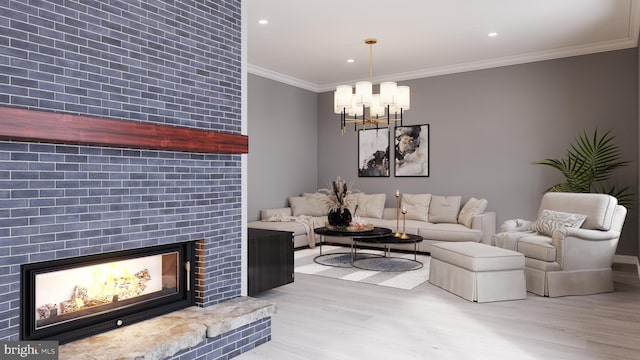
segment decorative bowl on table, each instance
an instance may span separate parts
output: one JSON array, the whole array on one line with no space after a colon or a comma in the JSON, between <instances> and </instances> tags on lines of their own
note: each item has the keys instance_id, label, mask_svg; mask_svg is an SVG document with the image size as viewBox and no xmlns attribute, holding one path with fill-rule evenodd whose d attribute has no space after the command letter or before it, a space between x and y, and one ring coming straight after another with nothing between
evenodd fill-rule
<instances>
[{"instance_id":1,"label":"decorative bowl on table","mask_svg":"<svg viewBox=\"0 0 640 360\"><path fill-rule=\"evenodd\" d=\"M370 231L374 229L374 225L372 224L367 224L355 223L351 222L348 226L334 226L329 224L325 224L325 227L329 230L333 231L354 232L363 232Z\"/></svg>"}]
</instances>

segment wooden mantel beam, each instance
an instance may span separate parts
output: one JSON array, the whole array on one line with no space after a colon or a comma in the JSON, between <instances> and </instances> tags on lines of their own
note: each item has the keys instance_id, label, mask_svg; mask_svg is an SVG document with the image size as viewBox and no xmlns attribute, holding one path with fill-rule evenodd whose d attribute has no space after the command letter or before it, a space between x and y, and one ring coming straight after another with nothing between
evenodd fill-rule
<instances>
[{"instance_id":1,"label":"wooden mantel beam","mask_svg":"<svg viewBox=\"0 0 640 360\"><path fill-rule=\"evenodd\" d=\"M115 147L178 151L202 153L238 154L248 153L248 139L247 135L233 134L206 130L138 122L134 121L104 118L97 117L0 106L0 140L44 142L78 145L89 145Z\"/></svg>"}]
</instances>

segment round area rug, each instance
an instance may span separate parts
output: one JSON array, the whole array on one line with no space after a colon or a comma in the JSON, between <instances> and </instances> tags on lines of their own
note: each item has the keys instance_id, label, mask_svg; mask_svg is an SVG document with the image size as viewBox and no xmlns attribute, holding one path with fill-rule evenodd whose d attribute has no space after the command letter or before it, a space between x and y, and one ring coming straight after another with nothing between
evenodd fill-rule
<instances>
[{"instance_id":1,"label":"round area rug","mask_svg":"<svg viewBox=\"0 0 640 360\"><path fill-rule=\"evenodd\" d=\"M339 253L330 253L316 256L313 261L322 265L345 268L352 268L352 259L353 255L350 253ZM358 261L373 258L379 258L383 256L377 254L363 253L358 253L354 261Z\"/></svg>"},{"instance_id":2,"label":"round area rug","mask_svg":"<svg viewBox=\"0 0 640 360\"><path fill-rule=\"evenodd\" d=\"M417 270L423 267L423 263L413 259L389 257L379 257L375 258L359 259L353 262L354 267L365 270L387 272L396 272Z\"/></svg>"},{"instance_id":3,"label":"round area rug","mask_svg":"<svg viewBox=\"0 0 640 360\"><path fill-rule=\"evenodd\" d=\"M408 290L416 287L428 281L430 257L425 254L418 254L417 260L425 265L415 271L376 271L364 270L350 266L351 249L341 246L323 245L322 257L317 260L323 261L328 260L345 267L323 265L316 261L320 252L318 247L301 249L294 251L295 273L338 279L348 281ZM367 249L358 250L358 258L379 258L383 256L383 251ZM414 255L393 252L394 256L412 260Z\"/></svg>"}]
</instances>

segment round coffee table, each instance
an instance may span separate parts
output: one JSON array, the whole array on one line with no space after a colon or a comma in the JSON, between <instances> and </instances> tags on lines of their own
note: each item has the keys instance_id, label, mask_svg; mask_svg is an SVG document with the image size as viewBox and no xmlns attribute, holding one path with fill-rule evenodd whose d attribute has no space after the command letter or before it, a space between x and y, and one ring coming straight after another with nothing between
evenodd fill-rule
<instances>
[{"instance_id":1,"label":"round coffee table","mask_svg":"<svg viewBox=\"0 0 640 360\"><path fill-rule=\"evenodd\" d=\"M364 237L352 237L352 241L354 245L354 253L352 266L360 269L385 272L400 271L409 271L419 269L423 267L423 263L417 260L417 243L424 241L421 235L406 234L402 237L395 236L394 234L386 234L388 235ZM384 256L364 258L357 257L357 243L368 244L380 244L384 245ZM414 244L414 259L410 259L396 256L391 256L389 244Z\"/></svg>"},{"instance_id":2,"label":"round coffee table","mask_svg":"<svg viewBox=\"0 0 640 360\"><path fill-rule=\"evenodd\" d=\"M384 236L392 233L391 229L380 227L375 227L371 230L365 231L346 231L334 230L324 227L314 228L314 232L320 236L319 255L314 258L314 262L323 265L337 267L352 267L352 262L358 258L362 259L376 257L381 257L380 255L363 253L356 254L353 239L355 237L363 238ZM325 236L347 237L352 239L350 252L337 252L325 254L322 253L322 244L323 246Z\"/></svg>"}]
</instances>

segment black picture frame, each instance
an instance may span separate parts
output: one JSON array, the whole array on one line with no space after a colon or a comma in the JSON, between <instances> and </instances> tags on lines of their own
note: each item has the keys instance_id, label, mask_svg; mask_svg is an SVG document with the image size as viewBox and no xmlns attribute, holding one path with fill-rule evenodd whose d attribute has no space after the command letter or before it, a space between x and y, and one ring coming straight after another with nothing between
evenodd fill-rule
<instances>
[{"instance_id":1,"label":"black picture frame","mask_svg":"<svg viewBox=\"0 0 640 360\"><path fill-rule=\"evenodd\" d=\"M430 173L429 169L430 161L429 137L430 133L429 124L420 124L422 125L400 126L395 127L394 134L394 176L399 177L429 177Z\"/></svg>"},{"instance_id":2,"label":"black picture frame","mask_svg":"<svg viewBox=\"0 0 640 360\"><path fill-rule=\"evenodd\" d=\"M390 139L390 132L388 128L382 128L378 129L362 129L358 130L358 177L390 177L390 157L389 153Z\"/></svg>"}]
</instances>

